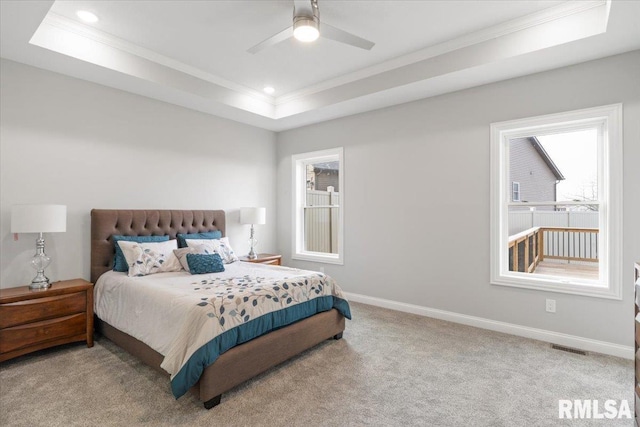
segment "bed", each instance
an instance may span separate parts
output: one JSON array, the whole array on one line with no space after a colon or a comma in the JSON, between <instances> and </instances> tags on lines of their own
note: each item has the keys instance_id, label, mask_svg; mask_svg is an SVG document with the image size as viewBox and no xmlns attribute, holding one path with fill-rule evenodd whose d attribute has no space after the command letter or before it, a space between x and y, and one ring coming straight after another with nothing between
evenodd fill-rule
<instances>
[{"instance_id":1,"label":"bed","mask_svg":"<svg viewBox=\"0 0 640 427\"><path fill-rule=\"evenodd\" d=\"M199 397L207 410L219 404L223 393L251 378L328 339L341 339L345 326L345 316L350 317L347 302L334 297L335 304L323 307L316 307L312 314L302 315L301 320L293 320L274 314L275 318L284 320L271 324L271 329L255 332L255 338L249 335L228 349L223 348L211 364L188 360L186 366L192 379L179 385L183 388L187 387ZM225 212L221 210L110 210L92 209L91 214L91 281L96 284L95 294L101 293L99 284L111 279L115 249L111 235L140 236L166 235L175 240L177 233L196 233L218 231L225 235ZM150 346L146 337L135 337L127 328L110 324L117 323L118 316L102 316L112 321L105 321L97 315L95 323L98 332L138 358L145 363L168 375L161 366L165 360L165 355ZM294 275L293 269L274 270L262 275L260 269L278 269L282 267L253 265L258 274L263 276ZM188 276L188 273L160 273L169 280L174 276ZM178 397L173 387L178 375L174 372L172 376L172 391ZM316 273L318 278L312 280L325 280L326 276ZM315 298L320 301L328 301L332 298ZM242 264L228 269L241 269ZM114 277L118 280L126 280L122 277ZM224 336L231 335L230 329ZM198 354L208 351L203 349ZM193 366L199 367L195 372ZM206 313L213 318L214 314ZM133 286L123 287L129 289Z\"/></svg>"}]
</instances>

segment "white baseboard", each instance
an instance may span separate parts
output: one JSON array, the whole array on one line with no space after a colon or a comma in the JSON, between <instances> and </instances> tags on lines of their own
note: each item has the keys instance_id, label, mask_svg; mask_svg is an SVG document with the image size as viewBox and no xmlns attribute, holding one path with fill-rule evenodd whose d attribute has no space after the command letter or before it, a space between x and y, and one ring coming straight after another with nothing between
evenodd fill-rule
<instances>
[{"instance_id":1,"label":"white baseboard","mask_svg":"<svg viewBox=\"0 0 640 427\"><path fill-rule=\"evenodd\" d=\"M571 335L513 324L431 308L353 293L344 292L345 296L351 301L424 316L485 329L524 337L546 342L619 357L627 359L634 359L634 347L617 344Z\"/></svg>"}]
</instances>

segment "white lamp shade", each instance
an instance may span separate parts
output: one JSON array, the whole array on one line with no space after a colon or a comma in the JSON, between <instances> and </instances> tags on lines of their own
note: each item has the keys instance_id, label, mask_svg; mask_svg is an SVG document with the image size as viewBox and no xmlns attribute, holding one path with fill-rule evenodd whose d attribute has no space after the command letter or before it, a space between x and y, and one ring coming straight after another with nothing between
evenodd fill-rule
<instances>
[{"instance_id":1,"label":"white lamp shade","mask_svg":"<svg viewBox=\"0 0 640 427\"><path fill-rule=\"evenodd\" d=\"M240 210L240 222L243 224L266 224L266 208L262 207L241 207Z\"/></svg>"},{"instance_id":2,"label":"white lamp shade","mask_svg":"<svg viewBox=\"0 0 640 427\"><path fill-rule=\"evenodd\" d=\"M16 205L12 206L11 219L11 231L14 233L39 233L62 232L66 232L66 221L67 207L63 205L37 204L26 204L24 205Z\"/></svg>"}]
</instances>

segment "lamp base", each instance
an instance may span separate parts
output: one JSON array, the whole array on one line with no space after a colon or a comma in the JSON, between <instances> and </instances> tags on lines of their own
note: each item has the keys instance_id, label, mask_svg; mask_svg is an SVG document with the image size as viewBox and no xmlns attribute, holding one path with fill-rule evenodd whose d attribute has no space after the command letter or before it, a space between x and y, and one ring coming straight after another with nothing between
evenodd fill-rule
<instances>
[{"instance_id":1,"label":"lamp base","mask_svg":"<svg viewBox=\"0 0 640 427\"><path fill-rule=\"evenodd\" d=\"M257 245L257 241L254 236L254 225L252 224L251 223L250 236L249 242L250 246L250 251L247 256L248 259L257 259L257 255L253 248Z\"/></svg>"},{"instance_id":2,"label":"lamp base","mask_svg":"<svg viewBox=\"0 0 640 427\"><path fill-rule=\"evenodd\" d=\"M32 290L45 290L51 287L51 285L49 282L39 283L33 283L33 282L29 285L29 289Z\"/></svg>"},{"instance_id":3,"label":"lamp base","mask_svg":"<svg viewBox=\"0 0 640 427\"><path fill-rule=\"evenodd\" d=\"M31 260L31 265L36 271L36 275L29 286L30 290L43 290L47 289L51 286L50 281L45 275L44 272L45 268L50 264L51 259L44 253L45 241L41 232L36 241L36 253Z\"/></svg>"},{"instance_id":4,"label":"lamp base","mask_svg":"<svg viewBox=\"0 0 640 427\"><path fill-rule=\"evenodd\" d=\"M31 290L45 290L51 287L51 284L48 278L39 272L38 271L38 275L34 278L29 286L30 291Z\"/></svg>"}]
</instances>

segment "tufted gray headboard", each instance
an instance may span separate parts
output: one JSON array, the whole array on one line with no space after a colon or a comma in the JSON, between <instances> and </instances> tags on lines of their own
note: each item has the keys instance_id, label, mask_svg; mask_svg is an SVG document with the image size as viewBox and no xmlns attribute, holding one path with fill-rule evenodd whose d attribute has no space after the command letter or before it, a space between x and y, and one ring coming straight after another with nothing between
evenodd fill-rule
<instances>
[{"instance_id":1,"label":"tufted gray headboard","mask_svg":"<svg viewBox=\"0 0 640 427\"><path fill-rule=\"evenodd\" d=\"M225 212L221 210L114 210L92 209L91 214L91 282L95 282L103 273L113 268L113 261L115 250L111 235L141 236L154 235L169 235L171 239L175 239L177 233L194 233L219 230L225 236Z\"/></svg>"}]
</instances>

